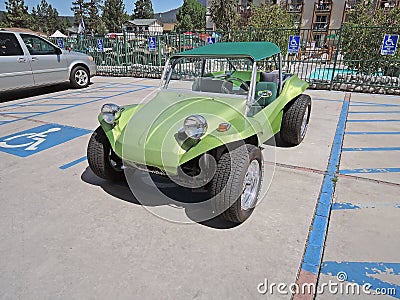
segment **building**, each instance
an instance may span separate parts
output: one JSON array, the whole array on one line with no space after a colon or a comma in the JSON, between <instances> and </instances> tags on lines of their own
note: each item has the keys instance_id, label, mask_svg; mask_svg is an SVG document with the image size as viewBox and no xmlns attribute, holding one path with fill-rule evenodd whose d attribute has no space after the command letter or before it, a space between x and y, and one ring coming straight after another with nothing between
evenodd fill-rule
<instances>
[{"instance_id":1,"label":"building","mask_svg":"<svg viewBox=\"0 0 400 300\"><path fill-rule=\"evenodd\" d=\"M135 20L130 20L124 23L123 26L126 31L130 33L137 33L162 34L163 32L163 27L160 25L156 19L133 19Z\"/></svg>"},{"instance_id":2,"label":"building","mask_svg":"<svg viewBox=\"0 0 400 300\"><path fill-rule=\"evenodd\" d=\"M312 30L312 36L317 38L331 29L339 29L346 20L347 13L361 0L238 0L237 9L243 23L247 23L248 18L251 17L252 13L251 7L263 4L277 4L291 13L295 15L296 24L299 28ZM390 9L396 7L400 7L400 0L375 0L375 7L378 8ZM215 30L209 11L207 11L207 15L206 26L208 30ZM207 2L207 7L208 9L210 0L209 0Z\"/></svg>"}]
</instances>

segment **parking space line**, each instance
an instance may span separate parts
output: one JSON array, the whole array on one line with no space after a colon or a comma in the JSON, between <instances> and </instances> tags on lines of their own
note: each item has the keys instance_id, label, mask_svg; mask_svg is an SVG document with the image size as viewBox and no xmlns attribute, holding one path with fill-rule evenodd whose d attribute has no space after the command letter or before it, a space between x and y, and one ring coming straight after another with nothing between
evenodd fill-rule
<instances>
[{"instance_id":1,"label":"parking space line","mask_svg":"<svg viewBox=\"0 0 400 300\"><path fill-rule=\"evenodd\" d=\"M349 114L399 114L400 112L400 111L350 111Z\"/></svg>"},{"instance_id":2,"label":"parking space line","mask_svg":"<svg viewBox=\"0 0 400 300\"><path fill-rule=\"evenodd\" d=\"M400 122L400 119L382 119L376 120L371 119L367 120L349 120L346 122L353 123L359 123L376 122Z\"/></svg>"},{"instance_id":3,"label":"parking space line","mask_svg":"<svg viewBox=\"0 0 400 300\"><path fill-rule=\"evenodd\" d=\"M128 91L113 95L104 97L97 99L85 102L79 103L65 107L60 108L48 111L43 113L39 113L29 116L21 118L19 118L9 121L5 121L5 123L1 124L0 125L0 126L3 125L12 123L37 117L45 115L52 113L74 108L93 103L116 97L143 90L147 89L145 88L140 88L136 90Z\"/></svg>"},{"instance_id":4,"label":"parking space line","mask_svg":"<svg viewBox=\"0 0 400 300\"><path fill-rule=\"evenodd\" d=\"M366 151L400 151L400 147L375 147L368 148L369 147L365 148L343 148L342 151L344 152L348 152L361 151L359 152Z\"/></svg>"},{"instance_id":5,"label":"parking space line","mask_svg":"<svg viewBox=\"0 0 400 300\"><path fill-rule=\"evenodd\" d=\"M383 208L387 207L388 208L400 208L400 204L398 203L380 203L368 205L360 205L362 204L355 205L351 203L334 203L332 206L332 210L345 210L364 209L368 209Z\"/></svg>"},{"instance_id":6,"label":"parking space line","mask_svg":"<svg viewBox=\"0 0 400 300\"><path fill-rule=\"evenodd\" d=\"M74 166L87 160L87 157L85 156L83 157L78 159L74 161L64 165L60 167L61 170L65 170Z\"/></svg>"},{"instance_id":7,"label":"parking space line","mask_svg":"<svg viewBox=\"0 0 400 300\"><path fill-rule=\"evenodd\" d=\"M351 135L395 135L400 134L400 132L347 132L344 134Z\"/></svg>"},{"instance_id":8,"label":"parking space line","mask_svg":"<svg viewBox=\"0 0 400 300\"><path fill-rule=\"evenodd\" d=\"M346 124L348 113L351 94L346 93L339 118L326 173L323 182L317 204L314 217L308 237L303 258L296 282L299 286L303 286L304 284L317 283L323 255L324 246L326 239L335 187L336 176L339 166ZM312 299L314 295L295 294L293 299Z\"/></svg>"},{"instance_id":9,"label":"parking space line","mask_svg":"<svg viewBox=\"0 0 400 300\"><path fill-rule=\"evenodd\" d=\"M343 175L352 174L369 174L388 173L396 173L400 172L400 168L366 168L362 169L355 169L341 170L340 169L339 174Z\"/></svg>"},{"instance_id":10,"label":"parking space line","mask_svg":"<svg viewBox=\"0 0 400 300\"><path fill-rule=\"evenodd\" d=\"M381 103L371 102L353 101L352 101L352 103L350 105L351 107L356 106L369 106L386 107L400 107L400 104Z\"/></svg>"}]
</instances>

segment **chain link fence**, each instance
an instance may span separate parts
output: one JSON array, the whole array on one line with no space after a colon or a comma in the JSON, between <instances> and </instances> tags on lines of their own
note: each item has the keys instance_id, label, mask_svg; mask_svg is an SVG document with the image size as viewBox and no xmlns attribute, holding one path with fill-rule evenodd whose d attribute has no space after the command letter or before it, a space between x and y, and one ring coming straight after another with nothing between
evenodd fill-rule
<instances>
[{"instance_id":1,"label":"chain link fence","mask_svg":"<svg viewBox=\"0 0 400 300\"><path fill-rule=\"evenodd\" d=\"M319 28L309 29L254 29L232 31L219 33L207 32L196 32L172 33L152 36L148 34L137 34L131 33L111 34L104 37L89 37L67 38L63 40L65 48L86 53L93 56L98 66L98 74L106 76L128 76L152 78L160 78L163 67L168 59L172 54L203 46L211 39L216 42L270 41L277 44L283 52L285 72L295 74L310 83L310 88L393 94L400 94L400 50L398 49L395 55L381 55L382 44L385 34L400 35L400 26L395 27L370 27L348 26L344 25L341 29L327 30ZM300 36L300 46L298 53L288 53L288 44L290 36ZM150 38L155 39L155 45L149 45ZM58 43L54 38L53 42Z\"/></svg>"}]
</instances>

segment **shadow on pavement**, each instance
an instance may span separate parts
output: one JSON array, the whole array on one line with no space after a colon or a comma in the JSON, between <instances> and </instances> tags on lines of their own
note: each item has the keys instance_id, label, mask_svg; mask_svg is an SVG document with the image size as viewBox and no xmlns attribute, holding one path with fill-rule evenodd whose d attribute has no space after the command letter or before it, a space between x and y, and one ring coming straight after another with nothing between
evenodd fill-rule
<instances>
[{"instance_id":1,"label":"shadow on pavement","mask_svg":"<svg viewBox=\"0 0 400 300\"><path fill-rule=\"evenodd\" d=\"M60 84L51 86L32 88L6 92L0 92L0 102L4 102L24 99L37 96L43 96L54 93L59 92L70 90L70 91L74 91L74 89L71 89L70 85L66 83L64 84ZM93 84L92 82L90 85Z\"/></svg>"},{"instance_id":2,"label":"shadow on pavement","mask_svg":"<svg viewBox=\"0 0 400 300\"><path fill-rule=\"evenodd\" d=\"M151 193L152 189L143 182L143 188L142 193L148 194L149 201L145 200L140 202L134 195L126 181L113 183L102 179L96 176L88 166L80 178L85 182L92 185L101 187L105 192L114 197L132 204L151 207L162 206L174 206L177 204L167 200L171 198L176 201L180 202L180 206L185 209L185 212L188 218L199 224L216 229L230 229L238 226L238 224L228 222L218 217L202 222L197 222L195 217L199 211L194 211L188 204L202 202L208 200L208 192L204 190L195 190L184 188L179 186L167 178L155 175L151 175L151 177L158 190L168 197L160 197L160 199L155 199ZM140 179L139 174L138 179L139 181Z\"/></svg>"}]
</instances>

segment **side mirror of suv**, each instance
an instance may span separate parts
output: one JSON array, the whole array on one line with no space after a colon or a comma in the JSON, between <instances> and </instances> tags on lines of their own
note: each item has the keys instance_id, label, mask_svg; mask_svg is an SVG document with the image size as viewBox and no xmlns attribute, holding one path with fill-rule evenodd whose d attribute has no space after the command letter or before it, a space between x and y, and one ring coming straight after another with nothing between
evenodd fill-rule
<instances>
[{"instance_id":1,"label":"side mirror of suv","mask_svg":"<svg viewBox=\"0 0 400 300\"><path fill-rule=\"evenodd\" d=\"M56 53L57 55L61 55L62 54L62 50L60 48L56 48Z\"/></svg>"}]
</instances>

